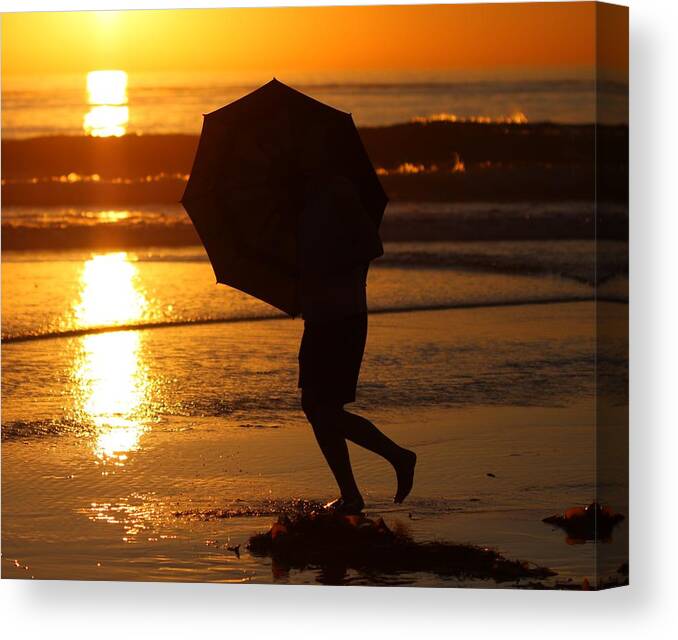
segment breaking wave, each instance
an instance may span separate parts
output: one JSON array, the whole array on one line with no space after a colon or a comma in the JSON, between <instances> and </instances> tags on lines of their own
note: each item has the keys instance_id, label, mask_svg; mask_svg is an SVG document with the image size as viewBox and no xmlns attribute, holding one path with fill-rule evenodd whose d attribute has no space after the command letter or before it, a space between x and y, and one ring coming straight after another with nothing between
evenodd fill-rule
<instances>
[{"instance_id":1,"label":"breaking wave","mask_svg":"<svg viewBox=\"0 0 678 640\"><path fill-rule=\"evenodd\" d=\"M138 322L114 325L86 327L73 329L27 333L10 334L2 337L2 344L12 344L61 338L71 338L89 335L137 330L145 330L217 324L231 324L245 322L257 322L288 319L287 315L277 312L266 315L257 314L237 316L170 320L164 321ZM623 299L615 296L605 297L595 297L592 292L591 296L529 297L480 302L462 302L384 307L370 308L370 314L374 315L459 309L487 308L528 305L555 304L599 301L597 302L626 303Z\"/></svg>"}]
</instances>

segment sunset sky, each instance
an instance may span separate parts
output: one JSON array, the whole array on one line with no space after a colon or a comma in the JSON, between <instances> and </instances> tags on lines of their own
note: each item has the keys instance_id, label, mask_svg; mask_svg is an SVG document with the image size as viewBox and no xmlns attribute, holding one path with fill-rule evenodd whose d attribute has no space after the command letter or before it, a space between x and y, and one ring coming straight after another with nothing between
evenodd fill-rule
<instances>
[{"instance_id":1,"label":"sunset sky","mask_svg":"<svg viewBox=\"0 0 678 640\"><path fill-rule=\"evenodd\" d=\"M106 12L73 12L6 14L2 16L2 75L78 73L94 68L123 68L129 71L199 71L220 70L253 71L297 70L305 71L453 69L483 72L499 68L591 66L595 59L595 37L594 4L582 3L502 4L438 6L293 8L271 8ZM611 54L613 66L623 69L628 51L623 41Z\"/></svg>"}]
</instances>

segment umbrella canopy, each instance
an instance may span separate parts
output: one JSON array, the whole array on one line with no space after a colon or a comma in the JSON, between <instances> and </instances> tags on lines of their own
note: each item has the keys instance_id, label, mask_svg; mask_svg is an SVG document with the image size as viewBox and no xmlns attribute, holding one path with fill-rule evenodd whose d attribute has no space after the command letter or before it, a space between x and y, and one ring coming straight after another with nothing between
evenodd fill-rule
<instances>
[{"instance_id":1,"label":"umbrella canopy","mask_svg":"<svg viewBox=\"0 0 678 640\"><path fill-rule=\"evenodd\" d=\"M319 186L335 184L334 190L345 194L347 183L353 196L351 210L337 213L340 217L328 226L317 255L342 256L342 266L367 263L382 253L378 230L388 200L364 148L351 115L328 106L274 79L255 91L213 112L204 115L203 127L190 177L181 200L204 245L214 270L217 282L229 285L256 297L294 316L300 313L299 219L310 192L317 191Z\"/></svg>"}]
</instances>

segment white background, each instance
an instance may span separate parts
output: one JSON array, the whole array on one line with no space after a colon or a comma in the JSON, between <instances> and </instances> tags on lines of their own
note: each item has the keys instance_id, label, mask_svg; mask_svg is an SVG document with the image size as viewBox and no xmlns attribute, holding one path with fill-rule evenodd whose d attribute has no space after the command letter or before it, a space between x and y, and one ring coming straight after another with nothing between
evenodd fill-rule
<instances>
[{"instance_id":1,"label":"white background","mask_svg":"<svg viewBox=\"0 0 678 640\"><path fill-rule=\"evenodd\" d=\"M214 637L281 639L315 637L428 638L438 636L457 638L542 638L546 640L602 637L655 639L678 636L678 603L676 546L678 466L676 440L678 383L677 318L678 232L676 204L677 166L678 75L678 24L675 0L628 0L631 11L631 302L631 587L596 593L350 587L287 587L117 583L0 581L0 632L7 638L138 638L146 635L195 639ZM132 1L0 0L0 11L35 10L213 7L234 5L357 4L348 2L255 2L144 0Z\"/></svg>"}]
</instances>

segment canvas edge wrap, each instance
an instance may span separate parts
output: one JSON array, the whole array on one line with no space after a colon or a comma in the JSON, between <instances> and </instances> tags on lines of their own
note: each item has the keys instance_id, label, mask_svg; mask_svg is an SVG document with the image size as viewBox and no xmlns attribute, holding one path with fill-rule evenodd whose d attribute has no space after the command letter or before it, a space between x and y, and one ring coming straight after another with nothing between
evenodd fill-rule
<instances>
[{"instance_id":1,"label":"canvas edge wrap","mask_svg":"<svg viewBox=\"0 0 678 640\"><path fill-rule=\"evenodd\" d=\"M611 170L611 150L607 147L610 139L600 125L612 108L610 91L625 90L628 97L629 9L624 6L595 2L596 67L595 84L595 189L594 193L595 231L595 368L595 445L595 501L601 505L608 505L615 509L626 508L625 516L629 519L628 502L629 435L628 376L622 389L609 389L611 358L623 358L627 367L629 358L629 304L606 301L598 298L599 277L597 266L602 241L605 237L606 209L609 203L623 206L627 214L629 205L628 172L628 127L620 127L620 135L626 135L626 157L614 159L625 169L620 173ZM599 590L618 585L606 583L604 577L611 572L607 555L611 548L604 541L598 540L594 548L594 583ZM628 575L628 540L625 549L626 563L617 568L622 584ZM627 217L625 258L628 266L628 221ZM612 352L613 345L624 344L624 353ZM625 118L628 123L628 105ZM626 504L615 504L620 500Z\"/></svg>"}]
</instances>

